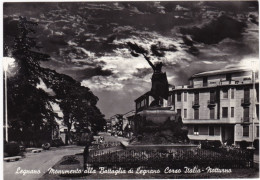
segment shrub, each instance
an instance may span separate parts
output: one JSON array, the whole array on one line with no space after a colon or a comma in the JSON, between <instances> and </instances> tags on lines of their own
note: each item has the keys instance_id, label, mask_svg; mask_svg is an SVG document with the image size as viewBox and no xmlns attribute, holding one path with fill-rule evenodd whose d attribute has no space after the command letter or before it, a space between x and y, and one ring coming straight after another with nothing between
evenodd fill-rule
<instances>
[{"instance_id":1,"label":"shrub","mask_svg":"<svg viewBox=\"0 0 260 180\"><path fill-rule=\"evenodd\" d=\"M49 150L51 146L50 143L44 143L46 144L42 144L42 149L47 150Z\"/></svg>"},{"instance_id":2,"label":"shrub","mask_svg":"<svg viewBox=\"0 0 260 180\"><path fill-rule=\"evenodd\" d=\"M11 142L4 144L4 152L7 153L7 156L17 156L20 152L20 147L18 143L16 142Z\"/></svg>"},{"instance_id":3,"label":"shrub","mask_svg":"<svg viewBox=\"0 0 260 180\"><path fill-rule=\"evenodd\" d=\"M209 149L210 147L209 146L209 142L207 141L202 141L201 144L201 148L204 149Z\"/></svg>"},{"instance_id":4,"label":"shrub","mask_svg":"<svg viewBox=\"0 0 260 180\"><path fill-rule=\"evenodd\" d=\"M51 146L54 147L58 147L64 145L64 144L61 138L56 138L58 139L53 139L51 142Z\"/></svg>"},{"instance_id":5,"label":"shrub","mask_svg":"<svg viewBox=\"0 0 260 180\"><path fill-rule=\"evenodd\" d=\"M249 143L243 140L243 141L240 142L240 148L242 149L246 149L249 145Z\"/></svg>"},{"instance_id":6,"label":"shrub","mask_svg":"<svg viewBox=\"0 0 260 180\"><path fill-rule=\"evenodd\" d=\"M201 146L202 149L216 149L220 148L221 144L222 145L220 141L202 141Z\"/></svg>"},{"instance_id":7,"label":"shrub","mask_svg":"<svg viewBox=\"0 0 260 180\"><path fill-rule=\"evenodd\" d=\"M221 146L221 142L219 141L214 141L213 140L212 145L214 148L219 148Z\"/></svg>"},{"instance_id":8,"label":"shrub","mask_svg":"<svg viewBox=\"0 0 260 180\"><path fill-rule=\"evenodd\" d=\"M226 143L227 143L228 146L231 146L234 142L232 138L229 138Z\"/></svg>"}]
</instances>

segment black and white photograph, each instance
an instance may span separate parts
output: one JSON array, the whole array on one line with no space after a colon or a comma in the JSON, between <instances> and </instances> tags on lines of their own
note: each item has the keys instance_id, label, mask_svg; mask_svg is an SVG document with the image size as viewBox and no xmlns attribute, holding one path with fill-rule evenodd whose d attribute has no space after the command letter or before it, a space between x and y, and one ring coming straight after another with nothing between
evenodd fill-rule
<instances>
[{"instance_id":1,"label":"black and white photograph","mask_svg":"<svg viewBox=\"0 0 260 180\"><path fill-rule=\"evenodd\" d=\"M2 15L2 118L3 180L68 179L259 179L259 1L253 1L73 1L6 1L1 3L3 8Z\"/></svg>"}]
</instances>

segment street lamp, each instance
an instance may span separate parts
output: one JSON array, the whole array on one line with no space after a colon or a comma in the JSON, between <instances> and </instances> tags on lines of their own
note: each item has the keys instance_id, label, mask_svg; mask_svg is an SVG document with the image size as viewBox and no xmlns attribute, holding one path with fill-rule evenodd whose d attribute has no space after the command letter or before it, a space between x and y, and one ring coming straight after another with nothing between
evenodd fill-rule
<instances>
[{"instance_id":1,"label":"street lamp","mask_svg":"<svg viewBox=\"0 0 260 180\"><path fill-rule=\"evenodd\" d=\"M3 66L4 74L5 84L4 88L5 90L4 94L5 92L5 97L4 101L5 105L5 139L8 143L8 117L7 110L8 112L7 103L7 73L9 65L12 65L13 64L15 60L12 58L8 57L4 57L3 60Z\"/></svg>"}]
</instances>

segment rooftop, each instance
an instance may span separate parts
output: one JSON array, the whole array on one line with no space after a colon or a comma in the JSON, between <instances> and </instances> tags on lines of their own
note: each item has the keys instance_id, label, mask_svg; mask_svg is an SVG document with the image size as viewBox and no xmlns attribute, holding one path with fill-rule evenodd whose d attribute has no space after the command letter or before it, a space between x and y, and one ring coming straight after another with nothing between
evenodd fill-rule
<instances>
[{"instance_id":1,"label":"rooftop","mask_svg":"<svg viewBox=\"0 0 260 180\"><path fill-rule=\"evenodd\" d=\"M209 76L221 74L234 73L238 72L242 72L251 71L250 69L246 68L231 68L227 69L223 69L219 70L208 71L195 74L193 76L192 75L190 79L192 79L198 77Z\"/></svg>"}]
</instances>

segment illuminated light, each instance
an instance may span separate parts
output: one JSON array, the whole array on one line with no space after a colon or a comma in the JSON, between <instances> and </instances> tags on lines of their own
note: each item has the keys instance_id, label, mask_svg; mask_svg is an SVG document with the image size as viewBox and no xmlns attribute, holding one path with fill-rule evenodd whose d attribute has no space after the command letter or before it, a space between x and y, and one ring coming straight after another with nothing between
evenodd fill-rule
<instances>
[{"instance_id":1,"label":"illuminated light","mask_svg":"<svg viewBox=\"0 0 260 180\"><path fill-rule=\"evenodd\" d=\"M15 61L15 59L13 58L7 57L3 57L3 67L4 71L7 71L9 66L13 66Z\"/></svg>"}]
</instances>

